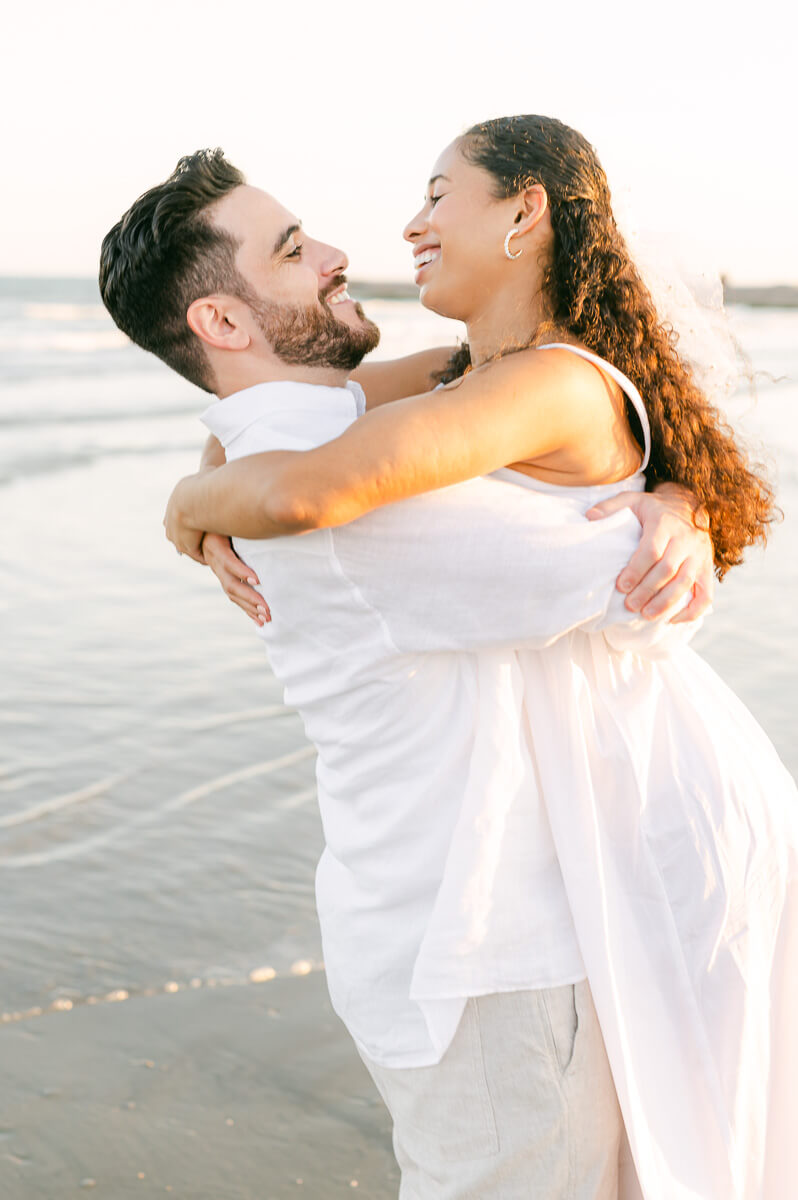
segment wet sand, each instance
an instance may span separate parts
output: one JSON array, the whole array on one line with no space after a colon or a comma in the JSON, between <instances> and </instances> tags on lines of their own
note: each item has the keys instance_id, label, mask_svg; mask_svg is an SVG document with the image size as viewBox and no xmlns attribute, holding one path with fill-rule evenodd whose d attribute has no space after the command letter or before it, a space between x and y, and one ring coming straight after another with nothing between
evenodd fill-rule
<instances>
[{"instance_id":1,"label":"wet sand","mask_svg":"<svg viewBox=\"0 0 798 1200\"><path fill-rule=\"evenodd\" d=\"M0 1029L4 1082L0 1119L0 1194L4 1200L43 1200L88 1194L117 1200L164 1195L195 1200L283 1200L290 1197L330 1200L355 1194L379 1200L397 1196L398 1175L390 1147L390 1121L344 1029L330 1009L323 971L297 978L279 978L266 983L191 989L75 1008L18 1021Z\"/></svg>"}]
</instances>

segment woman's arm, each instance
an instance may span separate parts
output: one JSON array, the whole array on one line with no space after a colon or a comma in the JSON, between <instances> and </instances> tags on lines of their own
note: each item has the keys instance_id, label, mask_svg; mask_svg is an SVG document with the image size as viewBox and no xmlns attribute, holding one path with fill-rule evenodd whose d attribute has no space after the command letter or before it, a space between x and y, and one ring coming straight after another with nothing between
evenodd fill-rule
<instances>
[{"instance_id":1,"label":"woman's arm","mask_svg":"<svg viewBox=\"0 0 798 1200\"><path fill-rule=\"evenodd\" d=\"M209 435L203 448L200 460L199 471L215 468L225 465L226 459L224 448L214 435Z\"/></svg>"},{"instance_id":2,"label":"woman's arm","mask_svg":"<svg viewBox=\"0 0 798 1200\"><path fill-rule=\"evenodd\" d=\"M367 411L389 402L426 392L434 386L439 373L443 371L454 351L454 347L439 347L392 360L363 364L352 373L351 378L362 386L365 393Z\"/></svg>"},{"instance_id":3,"label":"woman's arm","mask_svg":"<svg viewBox=\"0 0 798 1200\"><path fill-rule=\"evenodd\" d=\"M335 440L305 453L279 451L253 456L181 481L171 496L165 522L168 537L183 551L204 562L201 546L203 530L255 538L299 533L325 525L342 524L377 506L464 479L537 454L570 438L583 442L596 402L597 390L583 388L585 373L563 377L575 360L565 352L548 351L546 355L521 354L470 375L451 387L367 414ZM685 617L696 618L711 605L713 548L707 533L696 527L694 498L667 484L652 497L633 493L612 502L633 507L644 528L640 548L618 584L628 595L627 606L650 617L675 608L691 587L694 595ZM220 573L227 594L254 617L262 599L231 574L229 587ZM561 360L559 372L544 370L555 357ZM571 397L569 405L562 404L564 391Z\"/></svg>"},{"instance_id":4,"label":"woman's arm","mask_svg":"<svg viewBox=\"0 0 798 1200\"><path fill-rule=\"evenodd\" d=\"M556 351L524 351L471 373L451 386L378 407L352 424L342 436L306 452L276 451L240 459L222 468L182 480L173 493L167 513L167 534L184 552L197 554L180 530L204 531L251 538L273 537L347 523L377 507L494 471L512 462L537 459L568 447L578 452L589 444L584 431L606 420L607 395L572 354Z\"/></svg>"}]
</instances>

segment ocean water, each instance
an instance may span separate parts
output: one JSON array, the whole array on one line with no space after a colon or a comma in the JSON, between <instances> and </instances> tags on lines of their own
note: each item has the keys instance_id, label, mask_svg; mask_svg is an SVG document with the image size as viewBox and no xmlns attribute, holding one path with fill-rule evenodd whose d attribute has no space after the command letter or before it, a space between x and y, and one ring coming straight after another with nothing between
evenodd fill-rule
<instances>
[{"instance_id":1,"label":"ocean water","mask_svg":"<svg viewBox=\"0 0 798 1200\"><path fill-rule=\"evenodd\" d=\"M0 1015L167 987L232 983L267 965L279 972L310 969L321 957L313 900L313 875L322 842L315 800L313 755L296 714L286 708L250 622L227 602L208 571L177 556L162 536L162 512L173 482L195 468L204 433L196 418L208 398L125 341L104 313L93 281L0 280L0 619L3 685L0 694L0 965ZM798 773L794 717L798 664L798 311L738 309L731 312L734 329L759 374L756 400L748 392L732 398L728 413L746 442L767 456L785 515L765 553L757 551L718 588L715 610L695 644L756 714L792 771ZM408 301L374 300L367 307L384 331L380 353L386 357L453 339L456 329Z\"/></svg>"}]
</instances>

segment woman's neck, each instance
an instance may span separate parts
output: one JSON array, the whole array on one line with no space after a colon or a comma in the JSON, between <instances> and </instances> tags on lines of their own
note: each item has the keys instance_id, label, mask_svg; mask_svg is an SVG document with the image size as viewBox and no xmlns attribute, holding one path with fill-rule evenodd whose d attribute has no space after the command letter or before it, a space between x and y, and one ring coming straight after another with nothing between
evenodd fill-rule
<instances>
[{"instance_id":1,"label":"woman's neck","mask_svg":"<svg viewBox=\"0 0 798 1200\"><path fill-rule=\"evenodd\" d=\"M477 366L506 351L529 345L545 318L545 308L541 290L534 294L521 296L515 290L492 298L489 306L466 322L468 342L473 366Z\"/></svg>"}]
</instances>

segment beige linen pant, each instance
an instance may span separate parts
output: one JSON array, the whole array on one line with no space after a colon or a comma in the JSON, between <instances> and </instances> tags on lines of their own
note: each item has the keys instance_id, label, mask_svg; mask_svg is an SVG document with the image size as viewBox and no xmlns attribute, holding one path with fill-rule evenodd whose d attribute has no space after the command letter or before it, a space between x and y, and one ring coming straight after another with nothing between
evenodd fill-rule
<instances>
[{"instance_id":1,"label":"beige linen pant","mask_svg":"<svg viewBox=\"0 0 798 1200\"><path fill-rule=\"evenodd\" d=\"M451 1046L437 1066L405 1069L385 1068L363 1059L394 1120L394 1149L402 1174L399 1200L617 1200L619 1193L619 1151L627 1142L606 1053L587 981L555 988L487 995L469 1000Z\"/></svg>"}]
</instances>

